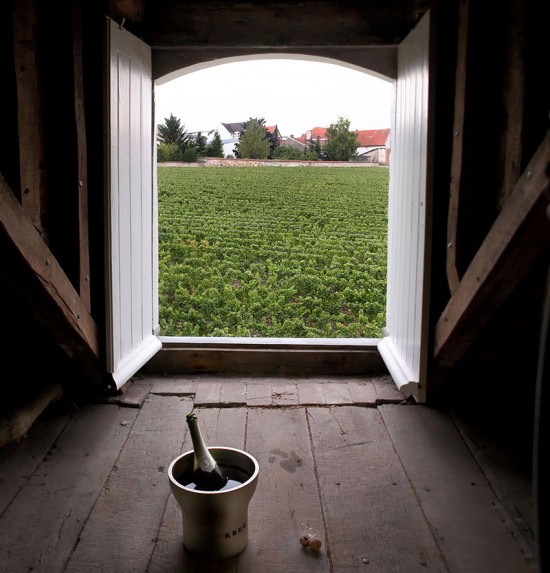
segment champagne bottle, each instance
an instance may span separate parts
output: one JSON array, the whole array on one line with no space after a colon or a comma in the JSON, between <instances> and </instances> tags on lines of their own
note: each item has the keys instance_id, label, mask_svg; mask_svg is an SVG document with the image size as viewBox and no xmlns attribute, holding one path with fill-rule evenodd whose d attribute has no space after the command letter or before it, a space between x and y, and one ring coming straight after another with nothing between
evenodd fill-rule
<instances>
[{"instance_id":1,"label":"champagne bottle","mask_svg":"<svg viewBox=\"0 0 550 573\"><path fill-rule=\"evenodd\" d=\"M201 435L196 415L190 412L186 417L193 445L194 453L193 478L195 485L195 489L206 491L214 491L222 489L226 485L228 478L223 473L221 469L209 451Z\"/></svg>"}]
</instances>

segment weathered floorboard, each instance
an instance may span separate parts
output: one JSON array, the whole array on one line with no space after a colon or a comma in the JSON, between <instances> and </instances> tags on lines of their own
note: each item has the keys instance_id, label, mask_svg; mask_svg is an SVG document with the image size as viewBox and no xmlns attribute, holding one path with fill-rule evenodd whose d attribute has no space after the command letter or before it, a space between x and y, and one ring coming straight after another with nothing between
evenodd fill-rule
<instances>
[{"instance_id":1,"label":"weathered floorboard","mask_svg":"<svg viewBox=\"0 0 550 573\"><path fill-rule=\"evenodd\" d=\"M377 409L351 406L308 409L318 477L324 509L327 532L327 547L330 552L334 572L364 571L367 564L369 573L438 572L448 572L442 555L419 506Z\"/></svg>"},{"instance_id":2,"label":"weathered floorboard","mask_svg":"<svg viewBox=\"0 0 550 573\"><path fill-rule=\"evenodd\" d=\"M140 411L129 438L122 451L83 530L78 544L70 559L66 570L75 572L90 571L145 571L156 539L169 491L166 475L167 463L180 451L185 428L185 414L191 410L191 401L178 397L165 397L150 395Z\"/></svg>"},{"instance_id":3,"label":"weathered floorboard","mask_svg":"<svg viewBox=\"0 0 550 573\"><path fill-rule=\"evenodd\" d=\"M271 406L273 402L272 395L272 388L271 383L266 382L261 384L251 384L247 385L246 394L246 402L248 406Z\"/></svg>"},{"instance_id":4,"label":"weathered floorboard","mask_svg":"<svg viewBox=\"0 0 550 573\"><path fill-rule=\"evenodd\" d=\"M69 419L69 415L62 415L51 418L39 418L24 437L19 441L8 444L0 449L0 517L18 490L22 488L29 478L34 472L59 435Z\"/></svg>"},{"instance_id":5,"label":"weathered floorboard","mask_svg":"<svg viewBox=\"0 0 550 573\"><path fill-rule=\"evenodd\" d=\"M91 405L80 410L66 427L40 465L17 495L0 520L2 543L0 547L0 561L3 571L15 572L35 570L47 573L61 571L75 544L98 495L117 457L137 414L135 409L122 410L114 405Z\"/></svg>"},{"instance_id":6,"label":"weathered floorboard","mask_svg":"<svg viewBox=\"0 0 550 573\"><path fill-rule=\"evenodd\" d=\"M32 570L47 573L98 571L152 573L273 573L288 572L342 573L366 571L377 573L441 572L448 573L533 573L532 560L508 517L487 472L480 471L468 446L447 413L406 402L387 378L229 378L212 376L143 377L118 400L123 407L107 402L83 407L71 416L44 416L23 439L0 450L0 570L9 573ZM167 470L171 461L182 452L192 449L184 416L195 407L207 444L242 448L254 455L260 464L258 487L249 507L248 546L241 555L220 563L191 557L184 549L181 509L170 492ZM323 541L319 555L303 548L298 540L308 525ZM201 406L192 399L200 386L204 395L219 396ZM243 381L251 404L230 406L233 399L241 399ZM348 400L348 394L355 403L334 405L326 401ZM139 398L146 387L151 389L145 400ZM304 390L313 404L305 406Z\"/></svg>"},{"instance_id":7,"label":"weathered floorboard","mask_svg":"<svg viewBox=\"0 0 550 573\"><path fill-rule=\"evenodd\" d=\"M303 524L309 525L324 539L323 520L305 411L303 408L274 409L252 408L248 413L246 448L259 462L260 472L257 489L249 507L249 544L239 560L239 573L248 573L289 571L322 573L330 570L327 555L324 551L316 555L304 550L298 541L304 530Z\"/></svg>"},{"instance_id":8,"label":"weathered floorboard","mask_svg":"<svg viewBox=\"0 0 550 573\"><path fill-rule=\"evenodd\" d=\"M411 482L415 484L416 495L444 553L450 570L457 573L470 573L474 571L497 571L501 573L526 573L532 570L517 543L505 543L510 534L502 525L503 515L498 509L498 502L486 479L467 448L463 446L462 438L451 419L441 412L425 407L403 407L388 405L380 408L387 428Z\"/></svg>"}]
</instances>

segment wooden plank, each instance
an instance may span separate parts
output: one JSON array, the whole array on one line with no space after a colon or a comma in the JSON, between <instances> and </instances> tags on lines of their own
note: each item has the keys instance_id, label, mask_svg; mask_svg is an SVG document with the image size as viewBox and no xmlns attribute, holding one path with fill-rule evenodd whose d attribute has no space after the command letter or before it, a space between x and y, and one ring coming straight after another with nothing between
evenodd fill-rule
<instances>
[{"instance_id":1,"label":"wooden plank","mask_svg":"<svg viewBox=\"0 0 550 573\"><path fill-rule=\"evenodd\" d=\"M325 395L325 400L326 404L351 404L353 400L349 391L348 386L346 383L331 382L323 386L323 390Z\"/></svg>"},{"instance_id":2,"label":"wooden plank","mask_svg":"<svg viewBox=\"0 0 550 573\"><path fill-rule=\"evenodd\" d=\"M169 3L156 13L155 28L150 31L148 42L154 47L163 47L172 50L178 47L196 46L198 37L205 46L261 47L265 46L288 47L321 46L338 47L359 46L393 46L409 27L406 10L397 9L394 1L383 5L348 2L344 4L315 0L301 4L281 2L256 5L255 3L230 1L222 3L210 0L202 3L186 3L185 7L179 3Z\"/></svg>"},{"instance_id":3,"label":"wooden plank","mask_svg":"<svg viewBox=\"0 0 550 573\"><path fill-rule=\"evenodd\" d=\"M243 449L245 444L246 420L246 408L195 408L195 412L199 420L199 426L204 439L209 447L217 446ZM191 445L188 449L192 449Z\"/></svg>"},{"instance_id":4,"label":"wooden plank","mask_svg":"<svg viewBox=\"0 0 550 573\"><path fill-rule=\"evenodd\" d=\"M350 406L327 408L310 408L310 426L326 526L326 545L335 571L348 572L365 570L387 573L418 572L431 571L445 573L449 571L421 509L416 501L415 494L403 469L377 409Z\"/></svg>"},{"instance_id":5,"label":"wooden plank","mask_svg":"<svg viewBox=\"0 0 550 573\"><path fill-rule=\"evenodd\" d=\"M546 135L488 234L436 324L434 350L435 361L440 368L447 368L458 362L478 337L481 330L491 319L499 307L513 291L529 270L536 259L550 245L550 229L546 215L548 202L545 196L550 184L548 165L550 158L550 131Z\"/></svg>"},{"instance_id":6,"label":"wooden plank","mask_svg":"<svg viewBox=\"0 0 550 573\"><path fill-rule=\"evenodd\" d=\"M70 356L79 355L85 364L94 363L100 354L97 327L73 286L54 256L18 202L4 179L0 176L0 230L3 230L12 248L13 264L5 274L7 280L13 283L17 294L22 297L39 322L45 325L52 334L62 349ZM0 264L7 264L6 256L2 257ZM20 287L26 284L26 290Z\"/></svg>"},{"instance_id":7,"label":"wooden plank","mask_svg":"<svg viewBox=\"0 0 550 573\"><path fill-rule=\"evenodd\" d=\"M323 389L324 385L312 382L301 382L296 385L298 393L298 400L300 405L326 405L325 394Z\"/></svg>"},{"instance_id":8,"label":"wooden plank","mask_svg":"<svg viewBox=\"0 0 550 573\"><path fill-rule=\"evenodd\" d=\"M353 403L359 405L374 405L377 403L378 397L375 387L372 381L367 379L365 380L359 379L356 381L351 381L348 383L348 387Z\"/></svg>"},{"instance_id":9,"label":"wooden plank","mask_svg":"<svg viewBox=\"0 0 550 573\"><path fill-rule=\"evenodd\" d=\"M463 156L465 111L468 45L469 0L460 0L459 7L457 60L455 79L455 95L452 158L451 159L451 174L447 226L447 242L446 265L447 279L451 294L455 292L460 279L457 264L457 243L461 180Z\"/></svg>"},{"instance_id":10,"label":"wooden plank","mask_svg":"<svg viewBox=\"0 0 550 573\"><path fill-rule=\"evenodd\" d=\"M271 382L265 382L261 383L247 384L246 393L246 402L248 406L270 406L273 404L272 391L272 386Z\"/></svg>"},{"instance_id":11,"label":"wooden plank","mask_svg":"<svg viewBox=\"0 0 550 573\"><path fill-rule=\"evenodd\" d=\"M362 375L383 373L387 370L375 344L366 345L363 349L351 348L331 347L330 342L323 347L309 348L301 344L295 349L284 347L277 348L269 347L263 348L255 345L238 347L210 347L173 345L163 338L163 348L153 357L145 367L148 372L155 373L159 372L176 374L183 372L201 374L229 374L247 376L295 376L300 377L321 375Z\"/></svg>"},{"instance_id":12,"label":"wooden plank","mask_svg":"<svg viewBox=\"0 0 550 573\"><path fill-rule=\"evenodd\" d=\"M408 477L415 486L416 495L429 522L446 559L448 569L454 573L470 573L474 571L497 571L501 573L527 573L533 569L523 555L518 544L511 541L511 535L503 523L503 516L498 510L498 501L484 475L466 447L452 420L445 413L423 406L396 406L388 405L379 408L394 445Z\"/></svg>"},{"instance_id":13,"label":"wooden plank","mask_svg":"<svg viewBox=\"0 0 550 573\"><path fill-rule=\"evenodd\" d=\"M122 406L140 408L143 404L151 390L151 385L148 381L140 380L136 380L127 383L122 387L121 391L113 396L107 396L104 401L107 403L116 404Z\"/></svg>"},{"instance_id":14,"label":"wooden plank","mask_svg":"<svg viewBox=\"0 0 550 573\"><path fill-rule=\"evenodd\" d=\"M378 403L397 403L404 400L404 396L396 386L391 377L387 376L388 377L377 377L372 380L378 397Z\"/></svg>"},{"instance_id":15,"label":"wooden plank","mask_svg":"<svg viewBox=\"0 0 550 573\"><path fill-rule=\"evenodd\" d=\"M286 382L276 381L272 384L272 397L273 405L278 406L283 406L298 405L298 396L296 384Z\"/></svg>"},{"instance_id":16,"label":"wooden plank","mask_svg":"<svg viewBox=\"0 0 550 573\"><path fill-rule=\"evenodd\" d=\"M34 0L19 0L14 3L13 16L14 44L14 67L16 71L19 157L20 167L21 203L31 222L42 238L47 239L47 230L42 223L47 210L46 199L45 173L42 167L44 161L43 97L39 88L40 80L36 57L36 42L37 14Z\"/></svg>"},{"instance_id":17,"label":"wooden plank","mask_svg":"<svg viewBox=\"0 0 550 573\"><path fill-rule=\"evenodd\" d=\"M246 385L244 379L238 378L226 377L223 381L220 396L220 403L226 406L230 405L234 406L246 404Z\"/></svg>"},{"instance_id":18,"label":"wooden plank","mask_svg":"<svg viewBox=\"0 0 550 573\"><path fill-rule=\"evenodd\" d=\"M143 20L145 9L145 0L109 0L108 4L109 16L122 24L125 20L129 22L139 22Z\"/></svg>"},{"instance_id":19,"label":"wooden plank","mask_svg":"<svg viewBox=\"0 0 550 573\"><path fill-rule=\"evenodd\" d=\"M196 376L163 376L147 375L145 378L151 382L151 393L162 395L178 395L182 396L195 394L197 389L198 379Z\"/></svg>"},{"instance_id":20,"label":"wooden plank","mask_svg":"<svg viewBox=\"0 0 550 573\"><path fill-rule=\"evenodd\" d=\"M17 442L10 443L0 448L0 516L2 514L15 495L25 484L32 475L69 420L68 414L54 416L42 416L35 422L25 437Z\"/></svg>"},{"instance_id":21,"label":"wooden plank","mask_svg":"<svg viewBox=\"0 0 550 573\"><path fill-rule=\"evenodd\" d=\"M536 500L533 487L532 469L530 465L526 465L524 469L520 467L516 456L511 454L509 439L503 436L503 429L501 425L495 423L495 416L485 416L481 424L474 414L471 418L463 412L457 412L451 411L451 416L460 434L508 516L506 522L509 527L513 537L524 545L524 555L532 554L536 552L534 535L537 529L536 520ZM511 431L513 436L517 432L515 424ZM526 457L531 452L525 451Z\"/></svg>"},{"instance_id":22,"label":"wooden plank","mask_svg":"<svg viewBox=\"0 0 550 573\"><path fill-rule=\"evenodd\" d=\"M36 420L47 408L51 404L58 401L63 396L63 388L60 382L55 381L50 383L26 397L22 400L12 404L8 411L0 413L0 448L5 445L13 441L16 441L24 437Z\"/></svg>"},{"instance_id":23,"label":"wooden plank","mask_svg":"<svg viewBox=\"0 0 550 573\"><path fill-rule=\"evenodd\" d=\"M196 406L211 404L220 404L220 399L223 382L221 378L207 377L209 378L202 378L198 383L194 401Z\"/></svg>"},{"instance_id":24,"label":"wooden plank","mask_svg":"<svg viewBox=\"0 0 550 573\"><path fill-rule=\"evenodd\" d=\"M76 140L77 166L77 178L75 192L78 198L78 228L79 278L78 291L83 304L90 313L91 310L90 277L90 265L88 215L88 196L86 128L84 98L83 71L83 41L82 36L83 28L81 2L77 0L72 0L71 4L72 26L74 90Z\"/></svg>"},{"instance_id":25,"label":"wooden plank","mask_svg":"<svg viewBox=\"0 0 550 573\"><path fill-rule=\"evenodd\" d=\"M173 396L167 397L150 395L137 416L131 432L106 482L101 496L96 502L67 565L65 571L145 571L158 533L164 509L170 494L166 471L170 461L180 453L186 429L185 414L189 412L190 402ZM136 412L132 408L125 412Z\"/></svg>"},{"instance_id":26,"label":"wooden plank","mask_svg":"<svg viewBox=\"0 0 550 573\"><path fill-rule=\"evenodd\" d=\"M78 411L39 466L16 496L0 519L0 529L2 540L0 547L0 561L4 571L26 571L37 569L44 571L61 571L81 533L82 528L127 437L137 413L135 409L121 409L112 405L89 405Z\"/></svg>"},{"instance_id":27,"label":"wooden plank","mask_svg":"<svg viewBox=\"0 0 550 573\"><path fill-rule=\"evenodd\" d=\"M181 510L173 495L170 495L162 521L148 569L148 573L163 573L167 571L181 571L201 573L217 572L222 573L231 573L237 571L238 558L207 563L202 559L193 558L183 549L183 542ZM238 409L226 408L220 409L209 408L196 410L200 423L201 431L208 446L223 446L244 449L246 425L246 409L242 408ZM187 433L181 452L192 449L190 438Z\"/></svg>"},{"instance_id":28,"label":"wooden plank","mask_svg":"<svg viewBox=\"0 0 550 573\"><path fill-rule=\"evenodd\" d=\"M522 136L524 132L525 94L525 71L526 67L525 54L525 5L521 2L514 2L509 5L510 16L507 20L509 24L506 44L507 48L505 72L506 76L504 95L505 95L506 115L507 121L505 139L505 149L503 165L504 178L502 187L499 191L499 204L501 208L512 192L521 174L522 146Z\"/></svg>"},{"instance_id":29,"label":"wooden plank","mask_svg":"<svg viewBox=\"0 0 550 573\"><path fill-rule=\"evenodd\" d=\"M239 573L256 573L260 571L291 571L323 573L331 570L327 554L324 548L317 556L305 551L298 541L304 530L303 524L310 525L324 541L323 517L316 480L305 410L301 408L275 409L268 408L249 408L246 442L246 449L258 460L260 471L257 489L249 507L249 545L239 560Z\"/></svg>"}]
</instances>

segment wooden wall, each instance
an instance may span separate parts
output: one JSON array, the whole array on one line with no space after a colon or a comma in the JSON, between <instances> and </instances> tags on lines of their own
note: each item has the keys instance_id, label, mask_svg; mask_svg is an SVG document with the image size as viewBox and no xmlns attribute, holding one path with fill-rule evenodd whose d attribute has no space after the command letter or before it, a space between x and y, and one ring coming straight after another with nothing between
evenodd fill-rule
<instances>
[{"instance_id":1,"label":"wooden wall","mask_svg":"<svg viewBox=\"0 0 550 573\"><path fill-rule=\"evenodd\" d=\"M548 131L549 90L546 79L548 5L534 0L508 0L495 11L487 11L480 0L416 2L390 2L376 18L375 5L358 2L266 2L258 12L249 2L231 2L230 9L214 1L205 3L155 2L101 3L76 0L44 4L34 0L15 0L0 4L0 68L4 106L3 135L0 141L0 173L14 194L30 211L33 222L87 311L86 317L95 327L94 351L86 353L80 342L85 337L72 309L51 308L37 314L26 294L28 283L14 275L12 259L26 265L15 245L3 235L1 272L4 330L18 336L2 349L0 361L5 372L18 371L20 387L38 371L48 378L76 367L83 380L92 363L104 364L105 338L104 256L103 29L105 14L122 22L122 4L144 8L125 20L125 27L152 45L157 76L198 59L222 57L228 51L246 53L274 48L291 51L306 43L306 53L325 53L351 61L367 49L390 55L428 7L434 12L435 74L430 80L435 90L433 185L433 236L431 254L429 342L434 349L438 324L457 287ZM472 304L464 336L460 327L450 331L451 366L443 375L450 395L471 403L484 394L505 404L504 396L516 391L531 401L535 379L544 271L548 260L548 232L539 216L534 236L530 224L511 232L507 260L529 261L519 277L511 264L491 267L501 272L483 283L483 290L470 290ZM57 316L65 311L76 342L69 346ZM346 27L332 25L332 37L321 24L329 19L345 18ZM52 366L35 360L39 349L55 362ZM461 201L450 216L451 199L458 193ZM391 57L378 60L383 69L391 68ZM429 376L441 375L430 358ZM283 34L272 23L289 22ZM484 303L477 303L476 294L482 294ZM67 387L79 388L80 379ZM499 356L497 365L487 357ZM538 213L546 198L538 200ZM492 375L488 383L480 373Z\"/></svg>"}]
</instances>

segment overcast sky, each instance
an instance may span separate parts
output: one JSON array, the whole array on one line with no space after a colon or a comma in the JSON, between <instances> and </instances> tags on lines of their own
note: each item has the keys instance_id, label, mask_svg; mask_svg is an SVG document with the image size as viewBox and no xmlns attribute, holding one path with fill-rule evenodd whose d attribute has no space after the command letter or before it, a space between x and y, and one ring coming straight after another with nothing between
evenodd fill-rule
<instances>
[{"instance_id":1,"label":"overcast sky","mask_svg":"<svg viewBox=\"0 0 550 573\"><path fill-rule=\"evenodd\" d=\"M327 127L342 117L350 119L350 129L376 129L389 128L393 94L392 83L361 71L330 63L311 61L280 59L263 59L226 63L191 72L169 81L165 78L155 87L156 101L156 123L161 124L172 114L180 120L187 132L206 131L218 128L220 124L245 121L252 117L264 117L267 125L277 125L282 135L299 135L314 127ZM222 140L228 134L220 133Z\"/></svg>"}]
</instances>

